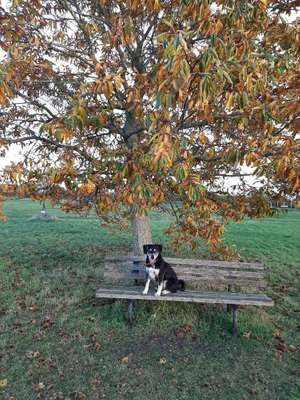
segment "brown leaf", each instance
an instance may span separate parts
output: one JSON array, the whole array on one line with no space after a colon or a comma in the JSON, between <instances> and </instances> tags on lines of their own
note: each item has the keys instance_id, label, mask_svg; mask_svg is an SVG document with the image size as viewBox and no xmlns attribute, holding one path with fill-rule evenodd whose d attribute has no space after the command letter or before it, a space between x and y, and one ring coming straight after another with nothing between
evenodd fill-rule
<instances>
[{"instance_id":1,"label":"brown leaf","mask_svg":"<svg viewBox=\"0 0 300 400\"><path fill-rule=\"evenodd\" d=\"M54 323L50 318L46 317L41 323L41 325L42 329L46 330L50 328L51 328Z\"/></svg>"},{"instance_id":2,"label":"brown leaf","mask_svg":"<svg viewBox=\"0 0 300 400\"><path fill-rule=\"evenodd\" d=\"M252 332L250 331L246 332L244 332L243 336L247 338L247 339L251 339L250 338L252 334Z\"/></svg>"},{"instance_id":3,"label":"brown leaf","mask_svg":"<svg viewBox=\"0 0 300 400\"><path fill-rule=\"evenodd\" d=\"M130 357L126 356L121 359L121 363L125 365L129 363L129 358Z\"/></svg>"},{"instance_id":4,"label":"brown leaf","mask_svg":"<svg viewBox=\"0 0 300 400\"><path fill-rule=\"evenodd\" d=\"M44 390L45 388L45 384L42 382L38 383L35 387L35 390L38 392Z\"/></svg>"},{"instance_id":5,"label":"brown leaf","mask_svg":"<svg viewBox=\"0 0 300 400\"><path fill-rule=\"evenodd\" d=\"M8 380L7 379L4 379L0 380L0 389L1 389L5 388L8 384Z\"/></svg>"},{"instance_id":6,"label":"brown leaf","mask_svg":"<svg viewBox=\"0 0 300 400\"><path fill-rule=\"evenodd\" d=\"M278 350L275 350L275 354L276 358L280 361L282 361L283 356L283 352Z\"/></svg>"},{"instance_id":7,"label":"brown leaf","mask_svg":"<svg viewBox=\"0 0 300 400\"><path fill-rule=\"evenodd\" d=\"M27 354L27 358L31 359L38 358L39 358L41 354L40 353L39 351L29 351Z\"/></svg>"}]
</instances>

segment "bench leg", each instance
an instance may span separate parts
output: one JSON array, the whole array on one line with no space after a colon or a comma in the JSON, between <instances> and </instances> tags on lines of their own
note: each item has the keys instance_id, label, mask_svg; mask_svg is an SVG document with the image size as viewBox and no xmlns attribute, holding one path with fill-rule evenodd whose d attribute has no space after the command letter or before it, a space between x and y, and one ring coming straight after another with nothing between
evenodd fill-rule
<instances>
[{"instance_id":1,"label":"bench leg","mask_svg":"<svg viewBox=\"0 0 300 400\"><path fill-rule=\"evenodd\" d=\"M232 292L232 285L229 284L227 290L229 293ZM229 304L227 304L227 312L229 313L231 310L231 305Z\"/></svg>"},{"instance_id":2,"label":"bench leg","mask_svg":"<svg viewBox=\"0 0 300 400\"><path fill-rule=\"evenodd\" d=\"M130 324L132 324L133 318L133 312L134 302L133 300L129 300L128 307L128 320Z\"/></svg>"},{"instance_id":3,"label":"bench leg","mask_svg":"<svg viewBox=\"0 0 300 400\"><path fill-rule=\"evenodd\" d=\"M232 312L232 336L235 337L237 336L237 307L239 306L235 305L233 305L231 306Z\"/></svg>"}]
</instances>

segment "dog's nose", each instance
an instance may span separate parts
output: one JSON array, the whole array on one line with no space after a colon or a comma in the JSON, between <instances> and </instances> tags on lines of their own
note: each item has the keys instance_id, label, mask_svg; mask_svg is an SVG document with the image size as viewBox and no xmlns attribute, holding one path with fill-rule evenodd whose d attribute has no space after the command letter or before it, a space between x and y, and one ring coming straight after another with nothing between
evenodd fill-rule
<instances>
[{"instance_id":1,"label":"dog's nose","mask_svg":"<svg viewBox=\"0 0 300 400\"><path fill-rule=\"evenodd\" d=\"M154 259L154 255L152 253L151 258L152 259Z\"/></svg>"}]
</instances>

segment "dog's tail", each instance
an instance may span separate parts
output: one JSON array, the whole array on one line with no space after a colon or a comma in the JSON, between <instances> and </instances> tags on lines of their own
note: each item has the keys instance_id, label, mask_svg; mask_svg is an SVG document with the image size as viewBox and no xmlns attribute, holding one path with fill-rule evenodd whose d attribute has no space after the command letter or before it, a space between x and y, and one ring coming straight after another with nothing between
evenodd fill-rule
<instances>
[{"instance_id":1,"label":"dog's tail","mask_svg":"<svg viewBox=\"0 0 300 400\"><path fill-rule=\"evenodd\" d=\"M186 290L185 289L185 284L184 280L179 279L178 282L179 288L178 289L182 291Z\"/></svg>"}]
</instances>

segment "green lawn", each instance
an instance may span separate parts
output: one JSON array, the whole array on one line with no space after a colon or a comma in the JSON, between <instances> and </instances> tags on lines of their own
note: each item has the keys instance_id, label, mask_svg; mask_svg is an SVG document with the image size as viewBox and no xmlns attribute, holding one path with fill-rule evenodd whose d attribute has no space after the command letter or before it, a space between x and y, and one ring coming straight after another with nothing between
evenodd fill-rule
<instances>
[{"instance_id":1,"label":"green lawn","mask_svg":"<svg viewBox=\"0 0 300 400\"><path fill-rule=\"evenodd\" d=\"M126 306L123 302L99 301L94 298L94 291L102 275L103 255L130 251L130 233L103 229L94 217L81 218L50 209L49 213L60 217L54 222L31 221L30 217L39 213L40 205L26 200L10 200L5 207L9 222L0 226L0 399L32 400L37 399L136 399L141 400L158 397L162 399L215 400L267 399L300 400L300 212L292 211L279 217L260 220L249 220L242 224L228 226L225 237L227 242L234 244L244 259L263 261L268 266L268 292L276 302L275 308L267 309L246 307L239 312L239 338L232 339L230 333L231 318L221 307L177 304L138 302L135 312L136 318L133 328L128 326L124 317ZM164 234L168 219L153 213L152 224L154 240L165 244L165 254L172 254ZM201 247L199 254L206 252Z\"/></svg>"}]
</instances>

